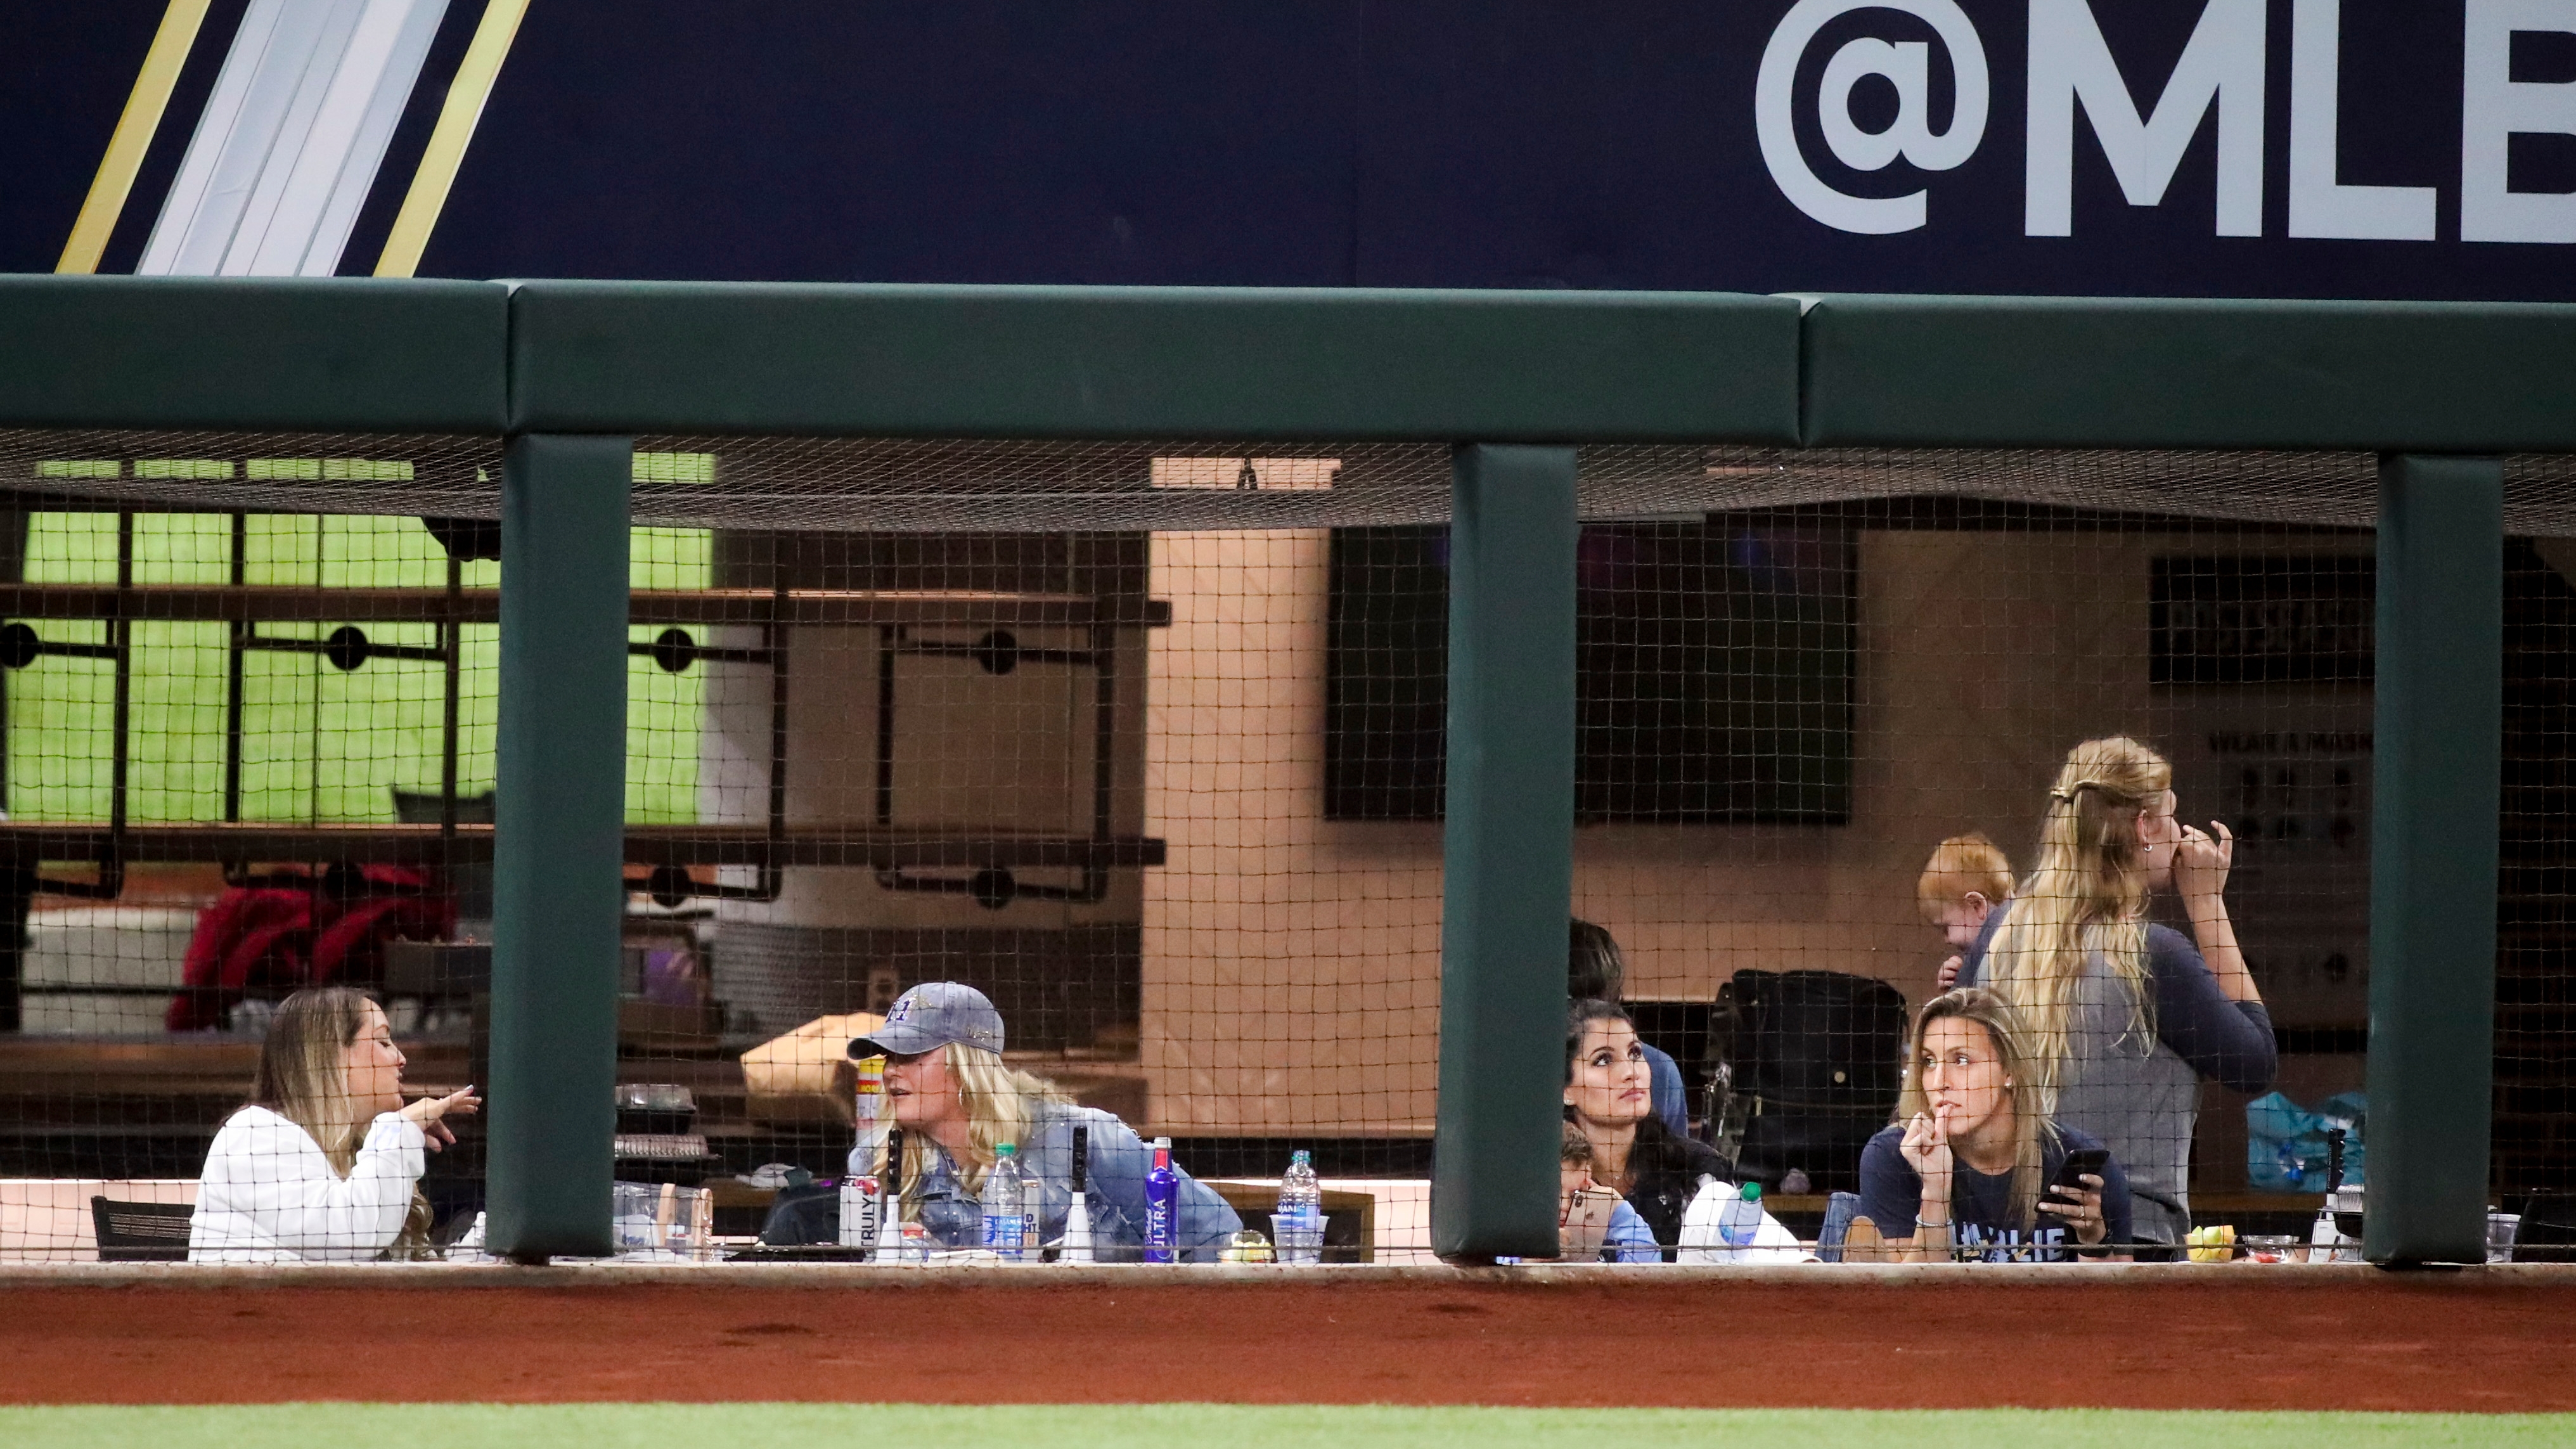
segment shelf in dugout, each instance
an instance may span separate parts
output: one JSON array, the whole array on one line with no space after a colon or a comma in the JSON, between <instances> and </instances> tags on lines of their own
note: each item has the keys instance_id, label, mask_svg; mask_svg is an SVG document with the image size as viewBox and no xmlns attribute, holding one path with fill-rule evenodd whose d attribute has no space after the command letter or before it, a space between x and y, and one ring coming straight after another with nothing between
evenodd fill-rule
<instances>
[{"instance_id":1,"label":"shelf in dugout","mask_svg":"<svg viewBox=\"0 0 2576 1449\"><path fill-rule=\"evenodd\" d=\"M952 590L702 589L632 591L629 621L639 625L941 626L1010 625L1033 627L1103 624L1158 628L1170 623L1169 601L1069 594ZM0 619L287 622L453 622L491 624L499 620L499 590L489 588L371 587L366 588L215 585L0 584Z\"/></svg>"},{"instance_id":2,"label":"shelf in dugout","mask_svg":"<svg viewBox=\"0 0 2576 1449\"><path fill-rule=\"evenodd\" d=\"M887 869L1120 869L1163 866L1167 852L1163 839L1137 836L1093 837L901 827L792 827L780 834L754 825L637 825L626 829L625 858L630 865L691 867L750 866L773 860L779 865ZM130 824L0 821L0 862L21 866L94 861L112 849L126 861L211 861L231 864L448 863L490 860L494 826L458 823L449 839L438 824L363 824L237 823Z\"/></svg>"}]
</instances>

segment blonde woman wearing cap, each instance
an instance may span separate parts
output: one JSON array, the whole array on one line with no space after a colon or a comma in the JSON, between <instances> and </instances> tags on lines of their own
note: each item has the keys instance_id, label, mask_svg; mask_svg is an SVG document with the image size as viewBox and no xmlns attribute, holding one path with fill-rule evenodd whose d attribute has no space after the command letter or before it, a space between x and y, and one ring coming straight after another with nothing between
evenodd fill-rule
<instances>
[{"instance_id":1,"label":"blonde woman wearing cap","mask_svg":"<svg viewBox=\"0 0 2576 1449\"><path fill-rule=\"evenodd\" d=\"M1958 975L1959 986L1985 985L2003 1000L2021 1026L2031 1068L2055 1122L2098 1138L2128 1170L2138 1242L2179 1245L2189 1229L2188 1172L2202 1076L2249 1094L2268 1089L2277 1065L2271 1022L2234 934L2223 891L2232 862L2233 839L2216 821L2208 833L2179 823L2170 764L2135 738L2116 736L2085 741L2068 754L2049 796L2037 865L2010 902L1992 914ZM2192 937L2146 919L2153 891L2173 889L2192 927Z\"/></svg>"},{"instance_id":2,"label":"blonde woman wearing cap","mask_svg":"<svg viewBox=\"0 0 2576 1449\"><path fill-rule=\"evenodd\" d=\"M884 1056L887 1111L903 1136L901 1221L919 1221L942 1245L956 1249L980 1243L980 1190L1001 1144L1011 1143L1027 1176L1041 1244L1060 1240L1069 1213L1075 1128L1086 1135L1086 1197L1095 1255L1103 1261L1133 1260L1140 1255L1151 1150L1114 1114L1073 1104L1054 1084L1005 1064L1003 1018L982 993L957 982L916 985L895 1002L880 1030L849 1045L852 1057ZM1242 1223L1223 1198L1176 1166L1178 1257L1187 1262L1214 1262Z\"/></svg>"}]
</instances>

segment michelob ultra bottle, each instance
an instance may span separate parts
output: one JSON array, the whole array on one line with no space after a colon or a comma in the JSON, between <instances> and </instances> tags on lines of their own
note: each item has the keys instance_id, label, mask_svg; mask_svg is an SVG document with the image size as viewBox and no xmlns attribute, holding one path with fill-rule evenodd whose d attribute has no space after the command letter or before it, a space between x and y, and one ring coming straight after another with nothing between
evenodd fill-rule
<instances>
[{"instance_id":1,"label":"michelob ultra bottle","mask_svg":"<svg viewBox=\"0 0 2576 1449\"><path fill-rule=\"evenodd\" d=\"M1152 1144L1153 1160L1145 1181L1146 1219L1143 1229L1143 1258L1148 1263L1174 1263L1177 1259L1177 1173L1172 1164L1171 1139L1159 1136Z\"/></svg>"}]
</instances>

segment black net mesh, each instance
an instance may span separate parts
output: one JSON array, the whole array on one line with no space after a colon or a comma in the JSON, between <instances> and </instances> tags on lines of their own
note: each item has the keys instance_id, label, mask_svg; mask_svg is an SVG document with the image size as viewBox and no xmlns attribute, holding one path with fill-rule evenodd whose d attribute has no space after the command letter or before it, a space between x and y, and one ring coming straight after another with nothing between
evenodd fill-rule
<instances>
[{"instance_id":1,"label":"black net mesh","mask_svg":"<svg viewBox=\"0 0 2576 1449\"><path fill-rule=\"evenodd\" d=\"M850 1170L856 1073L843 1048L925 982L972 986L1005 1023L1004 1083L1043 1170L1055 1121L1173 1140L1212 1235L1227 1213L1265 1234L1293 1151L1311 1154L1332 1258L1423 1258L1437 1061L1450 461L1436 445L638 438L618 1156L620 1241L639 1254L817 1232L781 1205ZM2156 1251L2194 1226L2309 1240L2337 1128L2364 1175L2374 458L2348 453L1781 449L1691 446L1582 449L1573 986L1625 1002L1578 1039L1567 1178L1573 1251L1690 1257L1732 1250L1699 1173L1764 1187L1763 1247L1836 1238L1855 1207L1905 1239L1925 1165L1879 1136L1898 1112L1909 1020L1955 970L2026 995L1980 949L1979 906L2037 911L2051 785L2081 741L2132 736L2168 766L2180 824L2236 841L2222 889L2205 863L2149 892L2139 994L2113 976L2027 1051L2056 1094L2022 1103L2111 1146L2132 1205L2118 1225ZM207 434L0 433L0 687L6 687L7 905L21 922L0 982L0 1258L169 1254L169 1205L187 1203L295 988L342 982L378 1000L413 1094L485 1080L500 444L494 439ZM2564 769L2576 520L2568 458L2509 460L2507 785L2494 1194L2543 1254L2570 1183ZM471 1119L404 1194L399 1141L340 1179L394 1184L314 1230L331 1253L470 1251L481 1162ZM1953 1237L1987 1252L2056 1254L2007 1173L1959 1187ZM974 1205L919 1196L909 1214L951 1247ZM2152 984L2196 959L2210 990L2169 998ZM939 1189L971 1195L984 1173L970 1152Z\"/></svg>"}]
</instances>

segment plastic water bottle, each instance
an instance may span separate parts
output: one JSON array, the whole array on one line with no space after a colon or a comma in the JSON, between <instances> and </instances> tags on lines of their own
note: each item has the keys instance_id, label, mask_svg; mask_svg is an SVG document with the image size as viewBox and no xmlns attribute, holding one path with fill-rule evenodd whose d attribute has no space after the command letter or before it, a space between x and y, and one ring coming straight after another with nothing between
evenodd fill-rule
<instances>
[{"instance_id":1,"label":"plastic water bottle","mask_svg":"<svg viewBox=\"0 0 2576 1449\"><path fill-rule=\"evenodd\" d=\"M1014 1144L999 1144L996 1160L986 1174L980 1197L982 1245L1004 1262L1018 1262L1024 1259L1028 1225L1024 1182Z\"/></svg>"},{"instance_id":2,"label":"plastic water bottle","mask_svg":"<svg viewBox=\"0 0 2576 1449\"><path fill-rule=\"evenodd\" d=\"M1724 1203L1718 1223L1720 1240L1730 1249L1743 1249L1753 1246L1762 1225L1764 1213L1761 1203L1761 1189L1757 1182L1744 1183L1736 1197Z\"/></svg>"},{"instance_id":3,"label":"plastic water bottle","mask_svg":"<svg viewBox=\"0 0 2576 1449\"><path fill-rule=\"evenodd\" d=\"M1291 1163L1282 1178L1277 1210L1283 1241L1291 1231L1296 1235L1294 1248L1284 1241L1277 1247L1277 1260L1283 1264L1319 1264L1322 1221L1321 1187L1307 1150L1294 1151Z\"/></svg>"},{"instance_id":4,"label":"plastic water bottle","mask_svg":"<svg viewBox=\"0 0 2576 1449\"><path fill-rule=\"evenodd\" d=\"M1143 1230L1143 1258L1146 1263L1168 1264L1177 1261L1177 1174L1172 1164L1171 1138L1158 1136L1152 1143L1152 1165L1146 1177L1146 1219Z\"/></svg>"}]
</instances>

